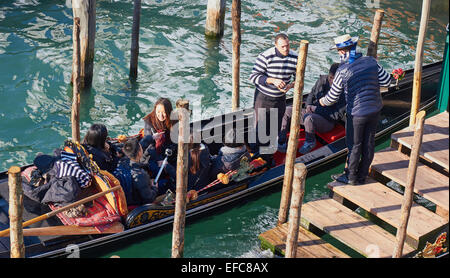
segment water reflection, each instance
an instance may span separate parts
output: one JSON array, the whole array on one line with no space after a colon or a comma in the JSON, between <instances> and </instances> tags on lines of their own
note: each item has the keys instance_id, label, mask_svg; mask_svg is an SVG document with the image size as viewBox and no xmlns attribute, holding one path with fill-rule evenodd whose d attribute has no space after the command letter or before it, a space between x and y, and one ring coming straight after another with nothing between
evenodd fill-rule
<instances>
[{"instance_id":1,"label":"water reflection","mask_svg":"<svg viewBox=\"0 0 450 278\"><path fill-rule=\"evenodd\" d=\"M206 17L206 6L204 1L196 0L189 1L169 0L165 1L147 0L142 1L139 63L136 83L128 84L133 2L125 0L97 1L97 31L96 35L93 88L81 95L81 129L82 135L92 122L106 123L112 134L137 132L143 126L142 117L150 111L157 98L161 95L170 98L173 102L182 97L192 100L201 100L202 118L210 117L231 110L231 29L231 14L227 10L224 37L219 40L207 40L204 36L204 24ZM69 84L72 59L72 13L70 1L4 1L0 8L0 94L0 119L2 126L0 133L0 165L4 169L15 163L30 161L37 149L50 150L60 144L65 137L70 136L70 113L72 89ZM333 38L345 32L360 36L360 50L365 53L368 45L375 8L367 8L365 0L327 1L311 0L303 1L285 0L281 1L253 0L243 2L241 23L242 33L240 81L241 107L248 107L252 104L254 87L248 79L257 55L262 51L273 45L273 39L277 32L284 32L290 35L293 49L297 50L300 39L306 39L310 42L305 79L305 93L310 90L318 76L328 70L330 64L338 59L337 52L328 50ZM378 50L380 63L388 69L399 67L407 68L413 66L420 17L421 1L382 1L379 7L386 10ZM448 1L433 1L425 45L424 64L441 59L446 35L445 27L448 21ZM18 155L15 150L23 152Z\"/></svg>"}]
</instances>

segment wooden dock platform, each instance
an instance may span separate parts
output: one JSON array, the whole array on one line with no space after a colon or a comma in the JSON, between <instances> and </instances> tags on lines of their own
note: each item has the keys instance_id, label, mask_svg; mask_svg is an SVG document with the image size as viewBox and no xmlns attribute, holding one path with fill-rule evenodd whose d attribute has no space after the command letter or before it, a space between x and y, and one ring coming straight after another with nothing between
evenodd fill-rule
<instances>
[{"instance_id":1,"label":"wooden dock platform","mask_svg":"<svg viewBox=\"0 0 450 278\"><path fill-rule=\"evenodd\" d=\"M417 168L417 172L414 189L414 192L428 200L436 204L436 214L440 215L448 220L449 214L449 180L448 176L433 170L419 162ZM409 157L391 148L387 148L376 153L371 168L372 166L373 175L383 176L403 186L406 184L407 172L409 161Z\"/></svg>"},{"instance_id":2,"label":"wooden dock platform","mask_svg":"<svg viewBox=\"0 0 450 278\"><path fill-rule=\"evenodd\" d=\"M301 209L301 223L297 253L297 257L315 257L334 256L334 248L326 251L313 249L311 244L305 246L304 242L316 242L321 248L329 248L328 244L323 242L320 236L326 233L353 250L366 257L391 257L396 243L395 233L400 224L401 216L402 194L386 185L391 180L402 186L406 184L409 162L409 155L414 134L413 129L408 127L391 135L391 147L387 148L376 153L370 169L370 175L365 184L356 186L342 184L338 182L331 182L327 185L330 190L330 197L304 203ZM417 168L414 191L418 195L435 205L435 210L417 203L412 204L403 252L403 256L411 256L423 249L427 242L433 243L437 236L443 232L448 232L449 212L449 179L448 175L449 143L449 112L443 112L425 120L423 139L420 151L420 161ZM259 235L263 248L269 248L282 254L287 235L287 223ZM311 235L308 231L319 237L312 240ZM367 212L365 216L360 210Z\"/></svg>"},{"instance_id":3,"label":"wooden dock platform","mask_svg":"<svg viewBox=\"0 0 450 278\"><path fill-rule=\"evenodd\" d=\"M449 170L449 112L443 112L425 120L423 139L420 151L420 155L423 160L428 162L432 165L439 165L448 176ZM408 127L391 135L392 139L391 144L392 147L397 147L400 151L408 154L412 144L414 132L412 127Z\"/></svg>"},{"instance_id":4,"label":"wooden dock platform","mask_svg":"<svg viewBox=\"0 0 450 278\"><path fill-rule=\"evenodd\" d=\"M301 227L299 228L299 241L297 251L297 257L306 258L348 258L350 257L332 245L326 242L316 235L309 231ZM288 231L288 222L283 224L261 234L259 238L264 249L270 249L273 253L281 256L285 255L287 231Z\"/></svg>"}]
</instances>

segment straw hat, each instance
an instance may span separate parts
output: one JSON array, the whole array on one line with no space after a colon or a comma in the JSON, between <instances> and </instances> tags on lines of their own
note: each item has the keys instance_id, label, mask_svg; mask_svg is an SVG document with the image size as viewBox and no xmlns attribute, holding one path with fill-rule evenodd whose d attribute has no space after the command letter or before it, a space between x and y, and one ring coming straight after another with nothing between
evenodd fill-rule
<instances>
[{"instance_id":1,"label":"straw hat","mask_svg":"<svg viewBox=\"0 0 450 278\"><path fill-rule=\"evenodd\" d=\"M346 34L335 38L334 41L335 45L330 48L331 49L339 49L347 47L352 45L357 44L357 43L359 39L358 37L352 37L348 34Z\"/></svg>"}]
</instances>

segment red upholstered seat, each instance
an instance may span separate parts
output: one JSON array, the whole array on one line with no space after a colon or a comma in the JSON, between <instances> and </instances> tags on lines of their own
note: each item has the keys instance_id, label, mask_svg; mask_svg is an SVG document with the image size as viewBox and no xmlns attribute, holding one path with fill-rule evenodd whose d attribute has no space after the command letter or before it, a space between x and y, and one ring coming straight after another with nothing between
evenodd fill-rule
<instances>
[{"instance_id":1,"label":"red upholstered seat","mask_svg":"<svg viewBox=\"0 0 450 278\"><path fill-rule=\"evenodd\" d=\"M109 227L113 223L121 221L121 217L117 211L109 204L107 198L104 196L98 198L91 202L92 206L87 206L87 213L85 216L75 217L69 217L63 213L59 213L56 215L61 221L65 225L87 226L91 226L96 228L100 232ZM31 178L31 173L37 166L32 166L27 168L23 171L21 175L25 179L29 182ZM48 205L51 210L55 210L59 208L53 204L49 203Z\"/></svg>"},{"instance_id":2,"label":"red upholstered seat","mask_svg":"<svg viewBox=\"0 0 450 278\"><path fill-rule=\"evenodd\" d=\"M273 158L275 162L276 167L285 163L286 153L282 153L282 152L277 151L273 154ZM301 155L298 151L303 145L305 141L305 132L303 128L300 129L300 130L298 142L298 147L296 155L296 157L302 156ZM316 145L312 150L312 151L317 149L323 146L321 143L317 141L316 144ZM289 132L287 135L287 138L289 138Z\"/></svg>"},{"instance_id":3,"label":"red upholstered seat","mask_svg":"<svg viewBox=\"0 0 450 278\"><path fill-rule=\"evenodd\" d=\"M103 196L96 199L91 203L92 205L87 207L87 215L78 217L69 217L62 213L58 213L57 216L65 226L66 225L87 226L91 226L96 228L100 233L111 224L115 222L120 222L121 218L120 216L112 207L108 202L105 196ZM49 207L53 210L59 209L52 204L49 204Z\"/></svg>"},{"instance_id":4,"label":"red upholstered seat","mask_svg":"<svg viewBox=\"0 0 450 278\"><path fill-rule=\"evenodd\" d=\"M317 137L318 136L328 143L334 142L335 141L345 136L345 128L344 126L340 124L336 124L334 128L330 131L326 133L316 133Z\"/></svg>"}]
</instances>

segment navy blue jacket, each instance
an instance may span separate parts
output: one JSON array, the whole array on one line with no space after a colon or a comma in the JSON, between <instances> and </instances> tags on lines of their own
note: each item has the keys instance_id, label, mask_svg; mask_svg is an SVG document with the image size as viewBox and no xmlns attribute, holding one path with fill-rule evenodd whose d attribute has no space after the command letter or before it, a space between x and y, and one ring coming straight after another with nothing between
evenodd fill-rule
<instances>
[{"instance_id":1,"label":"navy blue jacket","mask_svg":"<svg viewBox=\"0 0 450 278\"><path fill-rule=\"evenodd\" d=\"M372 56L364 56L357 59L352 64L345 63L339 67L337 71L342 75L345 94L346 98L347 108L346 110L348 115L357 116L364 116L375 113L380 111L383 106L380 91L378 67L377 61Z\"/></svg>"},{"instance_id":2,"label":"navy blue jacket","mask_svg":"<svg viewBox=\"0 0 450 278\"><path fill-rule=\"evenodd\" d=\"M141 163L134 162L127 158L121 159L117 168L114 172L114 174L119 180L121 184L125 194L128 205L139 205L151 203L155 200L158 191L156 187L150 185L150 178L147 172L142 168L146 167Z\"/></svg>"}]
</instances>

